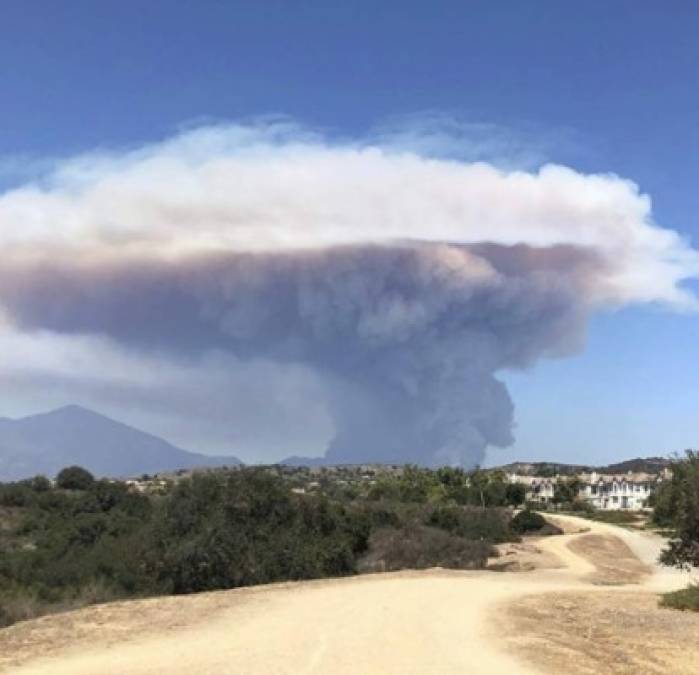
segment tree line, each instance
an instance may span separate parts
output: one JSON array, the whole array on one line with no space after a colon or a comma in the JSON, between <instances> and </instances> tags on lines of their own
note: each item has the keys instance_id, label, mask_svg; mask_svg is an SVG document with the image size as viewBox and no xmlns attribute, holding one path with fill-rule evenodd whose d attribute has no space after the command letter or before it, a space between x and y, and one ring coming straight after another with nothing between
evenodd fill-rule
<instances>
[{"instance_id":1,"label":"tree line","mask_svg":"<svg viewBox=\"0 0 699 675\"><path fill-rule=\"evenodd\" d=\"M527 520L513 520L509 507L523 504L523 486L511 486L498 472L467 472L449 467L435 471L407 466L401 474L382 477L359 492L335 487L319 494L295 494L281 477L261 468L201 473L178 481L161 494L141 494L122 482L96 479L82 467L68 467L59 473L54 484L43 476L0 486L0 625L57 609L68 609L92 602L157 594L180 594L271 582L347 575L370 569L395 569L438 565L471 568L485 565L495 543L514 540L533 526ZM373 549L380 552L375 567L364 563Z\"/></svg>"}]
</instances>

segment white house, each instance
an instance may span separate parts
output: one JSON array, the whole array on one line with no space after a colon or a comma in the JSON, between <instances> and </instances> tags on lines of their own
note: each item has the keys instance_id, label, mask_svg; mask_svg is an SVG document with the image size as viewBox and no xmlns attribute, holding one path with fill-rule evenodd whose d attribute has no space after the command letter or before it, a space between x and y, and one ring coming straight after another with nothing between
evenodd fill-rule
<instances>
[{"instance_id":1,"label":"white house","mask_svg":"<svg viewBox=\"0 0 699 675\"><path fill-rule=\"evenodd\" d=\"M649 498L664 479L668 478L669 473L657 475L644 473L610 474L600 474L593 472L574 476L582 483L579 493L579 498L589 502L594 508L602 510L640 510L647 507ZM515 474L508 475L510 482L523 483L526 487L526 501L544 504L553 502L558 481L568 481L572 476L557 476L550 478L537 477Z\"/></svg>"},{"instance_id":2,"label":"white house","mask_svg":"<svg viewBox=\"0 0 699 675\"><path fill-rule=\"evenodd\" d=\"M647 506L649 498L663 479L659 476L642 473L631 473L620 475L600 475L594 472L590 474L583 474L579 477L583 482L583 487L580 491L580 497L585 499L596 508L606 510L639 510Z\"/></svg>"}]
</instances>

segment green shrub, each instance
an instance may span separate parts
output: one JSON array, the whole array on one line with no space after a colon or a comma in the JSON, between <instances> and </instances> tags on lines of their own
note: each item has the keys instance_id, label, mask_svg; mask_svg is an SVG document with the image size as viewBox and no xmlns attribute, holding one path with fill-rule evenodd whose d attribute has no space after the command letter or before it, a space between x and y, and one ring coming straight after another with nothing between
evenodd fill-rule
<instances>
[{"instance_id":1,"label":"green shrub","mask_svg":"<svg viewBox=\"0 0 699 675\"><path fill-rule=\"evenodd\" d=\"M27 507L33 504L36 498L36 495L29 485L24 482L0 484L0 506L11 507Z\"/></svg>"},{"instance_id":2,"label":"green shrub","mask_svg":"<svg viewBox=\"0 0 699 675\"><path fill-rule=\"evenodd\" d=\"M70 490L87 490L94 484L95 480L92 474L84 468L77 466L70 466L61 470L57 476L56 483L59 488Z\"/></svg>"},{"instance_id":3,"label":"green shrub","mask_svg":"<svg viewBox=\"0 0 699 675\"><path fill-rule=\"evenodd\" d=\"M664 607L681 610L685 610L699 612L699 584L692 584L686 588L673 592L663 594L660 601L660 605Z\"/></svg>"},{"instance_id":4,"label":"green shrub","mask_svg":"<svg viewBox=\"0 0 699 675\"><path fill-rule=\"evenodd\" d=\"M674 463L672 469L672 478L669 484L668 492L662 499L656 500L656 514L662 502L666 502L662 519L657 517L656 522L667 520L671 523L675 532L667 548L661 554L661 562L667 565L686 568L699 567L699 452L687 450L685 458Z\"/></svg>"},{"instance_id":5,"label":"green shrub","mask_svg":"<svg viewBox=\"0 0 699 675\"><path fill-rule=\"evenodd\" d=\"M46 476L42 475L37 475L27 481L28 486L35 492L46 492L51 490L52 486L51 482Z\"/></svg>"},{"instance_id":6,"label":"green shrub","mask_svg":"<svg viewBox=\"0 0 699 675\"><path fill-rule=\"evenodd\" d=\"M176 593L218 589L283 580L353 574L357 556L366 550L371 524L366 516L324 497L292 495L282 481L261 471L249 470L226 475L200 475L179 483L153 523L154 545L147 554L146 568L158 583Z\"/></svg>"},{"instance_id":7,"label":"green shrub","mask_svg":"<svg viewBox=\"0 0 699 675\"><path fill-rule=\"evenodd\" d=\"M519 534L526 534L540 531L548 524L545 518L535 511L523 510L516 515L515 515L510 524L513 531Z\"/></svg>"},{"instance_id":8,"label":"green shrub","mask_svg":"<svg viewBox=\"0 0 699 675\"><path fill-rule=\"evenodd\" d=\"M595 509L593 505L587 501L583 499L577 499L570 503L569 510L584 517L591 515L595 513Z\"/></svg>"},{"instance_id":9,"label":"green shrub","mask_svg":"<svg viewBox=\"0 0 699 675\"><path fill-rule=\"evenodd\" d=\"M508 522L509 516L504 509L454 506L442 506L434 509L426 520L426 524L442 529L454 535L476 541L481 540L493 543L499 543L516 540Z\"/></svg>"}]
</instances>

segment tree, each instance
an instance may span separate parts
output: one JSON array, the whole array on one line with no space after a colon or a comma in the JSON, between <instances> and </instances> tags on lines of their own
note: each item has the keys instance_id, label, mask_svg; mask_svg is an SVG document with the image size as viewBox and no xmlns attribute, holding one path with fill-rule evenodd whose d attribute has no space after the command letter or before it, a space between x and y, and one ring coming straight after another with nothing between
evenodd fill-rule
<instances>
[{"instance_id":1,"label":"tree","mask_svg":"<svg viewBox=\"0 0 699 675\"><path fill-rule=\"evenodd\" d=\"M486 506L486 491L489 481L487 473L476 468L469 476L469 485L477 501L474 501L484 509Z\"/></svg>"},{"instance_id":2,"label":"tree","mask_svg":"<svg viewBox=\"0 0 699 675\"><path fill-rule=\"evenodd\" d=\"M521 483L511 483L506 486L505 496L507 504L516 507L521 506L524 502L526 498L526 487Z\"/></svg>"},{"instance_id":3,"label":"tree","mask_svg":"<svg viewBox=\"0 0 699 675\"><path fill-rule=\"evenodd\" d=\"M576 476L575 478L565 479L560 479L558 480L555 488L553 501L557 504L572 504L578 500L582 483Z\"/></svg>"},{"instance_id":4,"label":"tree","mask_svg":"<svg viewBox=\"0 0 699 675\"><path fill-rule=\"evenodd\" d=\"M673 484L673 481L663 481L657 488L648 500L648 506L653 508L652 520L655 525L665 528L670 528L674 526L678 511L678 492Z\"/></svg>"},{"instance_id":5,"label":"tree","mask_svg":"<svg viewBox=\"0 0 699 675\"><path fill-rule=\"evenodd\" d=\"M658 518L672 520L676 534L662 554L660 559L664 564L683 568L699 567L699 452L687 450L685 459L674 464L672 468L673 476L669 488L663 488L663 498L660 503L665 510Z\"/></svg>"},{"instance_id":6,"label":"tree","mask_svg":"<svg viewBox=\"0 0 699 675\"><path fill-rule=\"evenodd\" d=\"M78 466L70 466L61 470L57 476L56 481L58 487L63 489L74 490L88 490L94 485L95 481L94 477L90 472L83 468Z\"/></svg>"},{"instance_id":7,"label":"tree","mask_svg":"<svg viewBox=\"0 0 699 675\"><path fill-rule=\"evenodd\" d=\"M418 467L414 465L406 465L401 476L397 480L399 488L399 497L402 502L411 503L422 503L426 502L435 489L438 483L433 472Z\"/></svg>"},{"instance_id":8,"label":"tree","mask_svg":"<svg viewBox=\"0 0 699 675\"><path fill-rule=\"evenodd\" d=\"M48 478L42 475L38 475L33 478L29 480L29 484L32 490L36 492L48 492L51 488L51 483Z\"/></svg>"}]
</instances>

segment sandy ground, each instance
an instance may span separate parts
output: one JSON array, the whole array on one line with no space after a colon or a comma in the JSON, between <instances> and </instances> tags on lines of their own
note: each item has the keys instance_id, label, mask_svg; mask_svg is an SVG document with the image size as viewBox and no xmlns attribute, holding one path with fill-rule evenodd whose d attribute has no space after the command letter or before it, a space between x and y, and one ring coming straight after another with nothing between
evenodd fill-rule
<instances>
[{"instance_id":1,"label":"sandy ground","mask_svg":"<svg viewBox=\"0 0 699 675\"><path fill-rule=\"evenodd\" d=\"M336 580L283 584L192 596L110 604L18 624L0 632L0 672L20 675L213 674L448 674L452 673L521 675L537 673L699 673L699 624L696 616L658 609L654 592L682 587L688 576L654 565L663 541L653 535L560 516L566 535L533 540L507 554L520 572L465 572L438 570L370 575ZM648 632L658 638L649 642Z\"/></svg>"},{"instance_id":2,"label":"sandy ground","mask_svg":"<svg viewBox=\"0 0 699 675\"><path fill-rule=\"evenodd\" d=\"M648 592L584 593L569 592L526 596L507 605L504 626L507 636L508 651L543 672L555 674L590 675L605 673L610 675L647 674L697 675L699 669L699 614L658 608L656 595Z\"/></svg>"}]
</instances>

